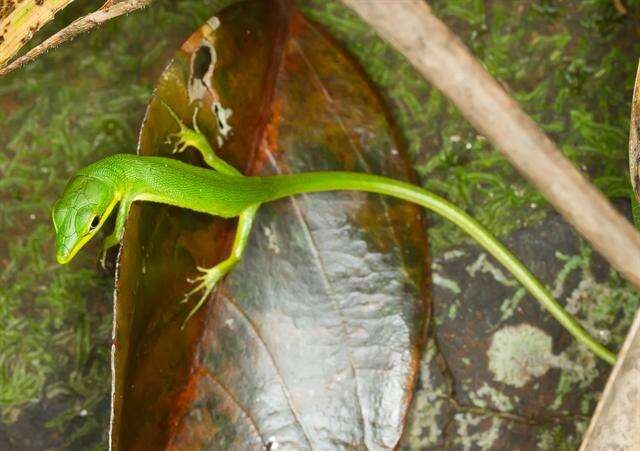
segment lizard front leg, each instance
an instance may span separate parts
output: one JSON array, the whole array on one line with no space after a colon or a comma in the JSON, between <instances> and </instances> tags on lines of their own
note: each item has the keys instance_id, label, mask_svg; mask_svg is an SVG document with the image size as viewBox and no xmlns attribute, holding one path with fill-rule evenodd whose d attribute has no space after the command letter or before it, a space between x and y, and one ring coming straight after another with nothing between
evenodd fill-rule
<instances>
[{"instance_id":1,"label":"lizard front leg","mask_svg":"<svg viewBox=\"0 0 640 451\"><path fill-rule=\"evenodd\" d=\"M182 302L186 302L193 294L203 291L196 305L190 312L184 322L182 328L189 320L200 308L205 302L219 280L229 273L233 267L237 265L241 260L244 254L256 213L260 205L254 205L244 210L239 216L235 237L230 256L215 266L209 269L198 267L198 269L202 274L189 282L198 283L195 287L186 294Z\"/></svg>"},{"instance_id":2,"label":"lizard front leg","mask_svg":"<svg viewBox=\"0 0 640 451\"><path fill-rule=\"evenodd\" d=\"M196 148L201 154L206 164L221 173L238 176L243 176L239 171L216 155L204 134L202 134L197 125L197 114L199 110L195 109L192 121L194 129L192 129L185 125L177 115L165 101L159 98L160 101L165 107L180 127L178 132L170 134L169 138L175 138L176 142L172 153L178 153L182 152L189 146Z\"/></svg>"},{"instance_id":3,"label":"lizard front leg","mask_svg":"<svg viewBox=\"0 0 640 451\"><path fill-rule=\"evenodd\" d=\"M107 250L116 245L121 241L124 231L124 225L130 209L131 201L127 196L126 198L121 199L118 210L114 230L103 242L100 262L102 267L105 268Z\"/></svg>"}]
</instances>

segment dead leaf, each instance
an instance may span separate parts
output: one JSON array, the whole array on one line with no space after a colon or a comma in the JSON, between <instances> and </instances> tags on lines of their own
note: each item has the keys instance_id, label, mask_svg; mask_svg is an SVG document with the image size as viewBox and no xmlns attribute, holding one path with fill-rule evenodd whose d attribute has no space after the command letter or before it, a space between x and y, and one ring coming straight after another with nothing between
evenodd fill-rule
<instances>
[{"instance_id":1,"label":"dead leaf","mask_svg":"<svg viewBox=\"0 0 640 451\"><path fill-rule=\"evenodd\" d=\"M57 12L66 6L74 0L0 0L0 68L25 44L29 41L37 30L52 20Z\"/></svg>"},{"instance_id":2,"label":"dead leaf","mask_svg":"<svg viewBox=\"0 0 640 451\"><path fill-rule=\"evenodd\" d=\"M636 77L632 106L629 145L629 155L630 175L631 181L636 198L640 200L640 121L640 65Z\"/></svg>"},{"instance_id":3,"label":"dead leaf","mask_svg":"<svg viewBox=\"0 0 640 451\"><path fill-rule=\"evenodd\" d=\"M235 449L394 448L400 437L414 387L427 317L427 246L421 211L416 205L354 191L300 196L261 206L245 258L182 332L179 328L192 305L178 304L198 266L210 267L227 256L236 223L181 209L147 203L135 205L128 220L118 268L115 312L113 417L111 436L114 449ZM201 106L198 123L223 158L248 174L279 174L317 170L353 170L383 174L398 179L413 180L409 163L375 91L360 69L325 34L282 1L248 1L225 10L188 39L160 79L141 132L139 154L166 155L171 151L165 137L177 128L156 97L163 97L189 124L196 104ZM179 158L202 164L193 150Z\"/></svg>"}]
</instances>

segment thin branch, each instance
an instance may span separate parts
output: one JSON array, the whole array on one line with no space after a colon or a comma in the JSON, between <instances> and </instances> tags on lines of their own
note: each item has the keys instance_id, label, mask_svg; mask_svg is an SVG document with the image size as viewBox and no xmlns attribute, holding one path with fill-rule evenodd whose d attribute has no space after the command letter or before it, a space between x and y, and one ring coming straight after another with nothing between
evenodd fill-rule
<instances>
[{"instance_id":1,"label":"thin branch","mask_svg":"<svg viewBox=\"0 0 640 451\"><path fill-rule=\"evenodd\" d=\"M628 280L640 288L640 234L574 166L492 77L448 28L434 16L426 2L417 0L386 1L380 0L341 0L355 11L385 39L408 59L424 77L439 89L454 103L464 116L504 154L521 174L528 179L571 224Z\"/></svg>"},{"instance_id":2,"label":"thin branch","mask_svg":"<svg viewBox=\"0 0 640 451\"><path fill-rule=\"evenodd\" d=\"M53 35L37 46L32 49L24 55L16 59L6 66L0 69L0 76L7 74L42 55L47 51L63 43L71 40L83 32L90 30L112 19L144 7L150 4L154 0L126 0L116 3L109 1L100 9L76 20L66 27Z\"/></svg>"}]
</instances>

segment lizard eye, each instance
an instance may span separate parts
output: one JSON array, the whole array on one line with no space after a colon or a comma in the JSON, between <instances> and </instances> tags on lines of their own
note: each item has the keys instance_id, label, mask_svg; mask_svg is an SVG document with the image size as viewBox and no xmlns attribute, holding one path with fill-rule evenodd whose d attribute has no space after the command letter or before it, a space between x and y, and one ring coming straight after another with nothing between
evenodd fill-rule
<instances>
[{"instance_id":1,"label":"lizard eye","mask_svg":"<svg viewBox=\"0 0 640 451\"><path fill-rule=\"evenodd\" d=\"M90 225L90 231L94 229L99 225L100 221L100 220L99 216L95 216L92 220L92 221Z\"/></svg>"}]
</instances>

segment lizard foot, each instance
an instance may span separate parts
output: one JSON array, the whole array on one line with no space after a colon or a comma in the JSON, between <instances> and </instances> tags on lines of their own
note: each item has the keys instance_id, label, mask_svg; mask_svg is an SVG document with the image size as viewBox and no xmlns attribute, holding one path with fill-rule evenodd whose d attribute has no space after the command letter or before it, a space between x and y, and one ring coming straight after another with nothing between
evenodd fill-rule
<instances>
[{"instance_id":1,"label":"lizard foot","mask_svg":"<svg viewBox=\"0 0 640 451\"><path fill-rule=\"evenodd\" d=\"M180 131L168 135L167 144L175 140L175 144L172 153L178 153L182 152L188 147L192 147L198 150L201 154L206 164L215 170L228 175L241 176L241 173L235 168L217 156L204 134L200 130L197 123L197 115L199 110L196 107L192 118L193 130L185 125L174 111L159 97L160 101L180 127Z\"/></svg>"},{"instance_id":2,"label":"lizard foot","mask_svg":"<svg viewBox=\"0 0 640 451\"><path fill-rule=\"evenodd\" d=\"M197 125L196 116L198 112L197 107L194 112L193 119L194 129L192 129L187 126L170 110L173 116L180 128L178 132L169 134L167 138L167 143L175 142L172 152L174 154L183 152L188 147L193 147L197 149L209 149L209 145L207 139L200 131Z\"/></svg>"},{"instance_id":3,"label":"lizard foot","mask_svg":"<svg viewBox=\"0 0 640 451\"><path fill-rule=\"evenodd\" d=\"M184 123L167 103L163 99L159 98L160 101L176 122L180 128L179 132L168 134L166 143L176 142L172 151L173 155L174 154L183 152L187 147L191 146L200 149L210 149L207 139L200 130L197 123L197 116L199 109L195 108L192 119L193 129L184 124Z\"/></svg>"},{"instance_id":4,"label":"lizard foot","mask_svg":"<svg viewBox=\"0 0 640 451\"><path fill-rule=\"evenodd\" d=\"M182 330L187 323L204 304L215 287L218 282L229 272L236 262L232 259L228 259L211 268L205 268L199 267L197 268L202 274L194 279L186 279L190 283L196 284L194 288L189 291L182 299L181 303L185 303L194 295L201 292L200 298L194 308L189 313L181 327Z\"/></svg>"}]
</instances>

